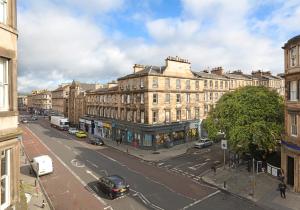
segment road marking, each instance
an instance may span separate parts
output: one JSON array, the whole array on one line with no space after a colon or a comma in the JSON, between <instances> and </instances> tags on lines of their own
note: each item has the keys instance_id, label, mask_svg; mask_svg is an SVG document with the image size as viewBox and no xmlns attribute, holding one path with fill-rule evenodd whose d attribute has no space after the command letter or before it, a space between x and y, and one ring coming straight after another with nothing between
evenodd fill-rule
<instances>
[{"instance_id":1,"label":"road marking","mask_svg":"<svg viewBox=\"0 0 300 210\"><path fill-rule=\"evenodd\" d=\"M203 166L207 164L207 162L203 162L205 163L201 163L190 167L187 167L192 170L197 170L197 169L202 167Z\"/></svg>"},{"instance_id":2,"label":"road marking","mask_svg":"<svg viewBox=\"0 0 300 210\"><path fill-rule=\"evenodd\" d=\"M96 168L98 168L98 165L97 165L92 162L88 160L86 160L86 161Z\"/></svg>"},{"instance_id":3,"label":"road marking","mask_svg":"<svg viewBox=\"0 0 300 210\"><path fill-rule=\"evenodd\" d=\"M208 195L203 198L192 203L184 207L183 210L184 210L193 206L211 197L221 192L219 191L221 190L217 190L217 191Z\"/></svg>"},{"instance_id":4,"label":"road marking","mask_svg":"<svg viewBox=\"0 0 300 210\"><path fill-rule=\"evenodd\" d=\"M100 179L90 171L89 170L85 170L87 171L85 172L89 174L97 180Z\"/></svg>"},{"instance_id":5,"label":"road marking","mask_svg":"<svg viewBox=\"0 0 300 210\"><path fill-rule=\"evenodd\" d=\"M132 191L135 193L134 196L138 196L142 201L144 204L150 206L155 209L160 210L164 210L164 209L152 203L141 193L132 189L129 190Z\"/></svg>"},{"instance_id":6,"label":"road marking","mask_svg":"<svg viewBox=\"0 0 300 210\"><path fill-rule=\"evenodd\" d=\"M45 143L41 141L39 137L28 128L27 128L32 135L36 137L39 142L47 149L48 149L49 152L53 154L52 155L67 169L83 186L88 187L88 185L73 171L69 166L65 164L63 160L50 149ZM91 192L94 197L104 205L107 206L107 203L102 199L96 195L97 194L93 192L95 191Z\"/></svg>"},{"instance_id":7,"label":"road marking","mask_svg":"<svg viewBox=\"0 0 300 210\"><path fill-rule=\"evenodd\" d=\"M67 149L72 150L72 148L70 146L66 145L64 145Z\"/></svg>"},{"instance_id":8,"label":"road marking","mask_svg":"<svg viewBox=\"0 0 300 210\"><path fill-rule=\"evenodd\" d=\"M72 159L74 160L71 160L71 164L76 167L80 168L85 167L85 164L80 161L76 159Z\"/></svg>"}]
</instances>

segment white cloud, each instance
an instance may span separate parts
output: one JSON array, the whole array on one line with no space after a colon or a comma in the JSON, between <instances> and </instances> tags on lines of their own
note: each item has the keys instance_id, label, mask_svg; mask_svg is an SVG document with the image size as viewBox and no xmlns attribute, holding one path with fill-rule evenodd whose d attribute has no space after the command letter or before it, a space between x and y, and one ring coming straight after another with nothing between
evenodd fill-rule
<instances>
[{"instance_id":1,"label":"white cloud","mask_svg":"<svg viewBox=\"0 0 300 210\"><path fill-rule=\"evenodd\" d=\"M289 1L277 0L278 5L283 3L283 7L277 8L261 21L252 15L262 4L272 4L270 0L264 1L260 0L252 1L243 0L237 1L233 4L231 0L209 0L205 1L191 0L181 0L182 8L181 16L161 18L151 18L151 12L144 14L140 11L134 11L126 18L145 23L141 30L146 30L150 39L145 41L145 37L136 37L129 39L118 30L112 30L114 34L106 34L102 29L110 26L93 22L89 16L79 16L73 14L85 14L74 12L45 1L35 1L29 0L33 6L20 12L18 21L20 34L19 43L19 89L23 91L30 90L34 88L54 88L57 84L74 79L93 82L98 81L107 81L132 72L131 66L135 63L140 63L150 65L164 65L163 61L168 56L180 56L189 60L194 70L201 70L207 67L222 66L229 70L238 69L248 72L259 69L271 70L275 73L283 72L283 52L280 48L284 41L290 38L290 33L299 32L297 27L300 16L300 7L298 1ZM85 11L104 13L113 10L122 10L123 0L92 0L88 3L77 0L63 0Z\"/></svg>"},{"instance_id":2,"label":"white cloud","mask_svg":"<svg viewBox=\"0 0 300 210\"><path fill-rule=\"evenodd\" d=\"M19 15L19 70L20 80L19 90L29 90L27 80L33 85L51 88L64 78L67 80L75 79L89 81L107 80L118 76L120 69L130 68L131 62L127 57L109 38L104 36L100 28L84 17L76 17L52 5L46 10L41 10L33 12L30 10ZM58 77L52 76L54 74L60 75ZM48 81L53 79L53 83Z\"/></svg>"}]
</instances>

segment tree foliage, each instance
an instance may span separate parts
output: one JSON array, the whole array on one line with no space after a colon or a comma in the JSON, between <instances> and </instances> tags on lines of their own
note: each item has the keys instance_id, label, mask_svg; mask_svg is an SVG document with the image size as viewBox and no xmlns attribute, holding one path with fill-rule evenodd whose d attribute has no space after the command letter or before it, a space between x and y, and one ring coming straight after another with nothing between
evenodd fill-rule
<instances>
[{"instance_id":1,"label":"tree foliage","mask_svg":"<svg viewBox=\"0 0 300 210\"><path fill-rule=\"evenodd\" d=\"M227 93L222 96L214 109L210 111L208 118L204 121L204 126L207 131L210 138L215 139L219 130L220 131L224 132L227 140L229 141L230 148L238 152L248 152L253 153L254 148L258 148L265 151L272 149L276 146L276 140L280 139L280 135L283 129L284 121L284 107L283 98L278 95L276 91L271 91L264 87L247 86L236 90L236 91Z\"/></svg>"}]
</instances>

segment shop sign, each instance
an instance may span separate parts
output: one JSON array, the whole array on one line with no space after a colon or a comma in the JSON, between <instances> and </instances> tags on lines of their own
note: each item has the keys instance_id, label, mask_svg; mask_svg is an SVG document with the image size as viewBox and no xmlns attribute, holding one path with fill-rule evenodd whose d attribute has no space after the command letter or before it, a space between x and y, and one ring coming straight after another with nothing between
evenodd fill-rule
<instances>
[{"instance_id":1,"label":"shop sign","mask_svg":"<svg viewBox=\"0 0 300 210\"><path fill-rule=\"evenodd\" d=\"M80 117L79 122L85 123L85 119L81 119Z\"/></svg>"},{"instance_id":2,"label":"shop sign","mask_svg":"<svg viewBox=\"0 0 300 210\"><path fill-rule=\"evenodd\" d=\"M111 125L108 123L103 123L103 127L110 128L111 128Z\"/></svg>"},{"instance_id":3,"label":"shop sign","mask_svg":"<svg viewBox=\"0 0 300 210\"><path fill-rule=\"evenodd\" d=\"M86 119L85 123L91 125L91 121L87 120Z\"/></svg>"}]
</instances>

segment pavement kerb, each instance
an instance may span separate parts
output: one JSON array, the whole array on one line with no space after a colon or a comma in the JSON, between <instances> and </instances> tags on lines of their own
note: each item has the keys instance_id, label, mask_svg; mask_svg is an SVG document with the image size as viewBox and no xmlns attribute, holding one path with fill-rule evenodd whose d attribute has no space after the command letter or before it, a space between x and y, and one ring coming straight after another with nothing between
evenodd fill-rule
<instances>
[{"instance_id":1,"label":"pavement kerb","mask_svg":"<svg viewBox=\"0 0 300 210\"><path fill-rule=\"evenodd\" d=\"M42 191L42 192L46 199L49 207L51 210L55 210L55 209L50 198L49 197L40 180L41 179L37 179L40 187ZM33 170L32 164L28 155L24 149L23 143L21 142L22 149L26 157L29 162L31 169Z\"/></svg>"},{"instance_id":2,"label":"pavement kerb","mask_svg":"<svg viewBox=\"0 0 300 210\"><path fill-rule=\"evenodd\" d=\"M222 192L233 196L246 201L252 204L254 205L252 206L255 206L265 209L267 208L260 206L262 205L259 205L254 201L248 198L242 196L238 194L230 192L230 191L219 186L206 181L207 180L203 179L203 176L209 173L210 171L210 169L209 169L205 172L204 172L200 179L202 181L206 184L210 186L215 187Z\"/></svg>"}]
</instances>

